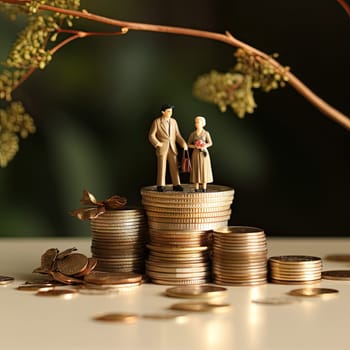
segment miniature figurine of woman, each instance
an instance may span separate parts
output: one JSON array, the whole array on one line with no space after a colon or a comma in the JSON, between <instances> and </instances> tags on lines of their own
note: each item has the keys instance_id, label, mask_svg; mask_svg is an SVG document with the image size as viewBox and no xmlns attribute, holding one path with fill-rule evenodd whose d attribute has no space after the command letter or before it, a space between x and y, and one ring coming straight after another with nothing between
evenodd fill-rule
<instances>
[{"instance_id":1,"label":"miniature figurine of woman","mask_svg":"<svg viewBox=\"0 0 350 350\"><path fill-rule=\"evenodd\" d=\"M197 116L194 118L195 126L196 130L192 132L188 140L188 147L193 149L192 157L191 159L192 165L192 169L190 175L190 182L195 184L195 192L207 192L207 183L213 182L213 178L211 166L210 156L207 149L212 145L212 141L209 132L204 129L204 127L206 124L206 119L201 116ZM200 189L200 184L202 185L202 189Z\"/></svg>"}]
</instances>

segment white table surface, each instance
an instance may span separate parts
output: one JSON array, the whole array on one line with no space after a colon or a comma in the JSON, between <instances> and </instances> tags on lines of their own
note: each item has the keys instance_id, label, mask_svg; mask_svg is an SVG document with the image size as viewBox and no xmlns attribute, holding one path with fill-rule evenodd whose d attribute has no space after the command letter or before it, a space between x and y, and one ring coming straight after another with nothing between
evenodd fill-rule
<instances>
[{"instance_id":1,"label":"white table surface","mask_svg":"<svg viewBox=\"0 0 350 350\"><path fill-rule=\"evenodd\" d=\"M171 304L185 300L163 296L166 286L146 284L131 292L111 295L79 295L71 299L36 297L33 292L18 292L15 287L27 280L37 276L30 273L34 268L40 265L40 256L46 249L54 247L60 250L74 246L81 252L90 256L90 240L81 238L41 239L19 239L0 239L0 275L9 275L16 278L15 282L7 286L0 286L0 349L7 350L16 349L51 349L92 349L96 350L119 349L160 349L201 350L212 349L223 350L227 349L292 350L312 349L323 350L350 350L350 282L324 280L316 286L339 289L339 294L331 298L302 298L300 303L285 305L263 305L252 303L252 298L268 296L281 296L300 286L269 284L257 287L228 287L228 294L222 301L232 304L232 309L224 313L191 313L183 322L139 319L135 324L102 323L91 320L96 315L113 312L128 312L140 314L165 312ZM350 253L350 239L268 238L269 255L301 254L324 257L328 254ZM337 263L324 261L324 269L350 269L350 263Z\"/></svg>"}]
</instances>

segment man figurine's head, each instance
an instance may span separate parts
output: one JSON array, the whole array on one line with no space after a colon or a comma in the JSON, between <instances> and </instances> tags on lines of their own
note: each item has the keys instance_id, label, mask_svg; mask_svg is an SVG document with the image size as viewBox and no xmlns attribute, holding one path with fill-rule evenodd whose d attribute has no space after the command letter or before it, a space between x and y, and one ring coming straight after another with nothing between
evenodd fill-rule
<instances>
[{"instance_id":1,"label":"man figurine's head","mask_svg":"<svg viewBox=\"0 0 350 350\"><path fill-rule=\"evenodd\" d=\"M172 116L174 107L173 105L165 104L163 104L160 111L163 117L166 118L170 118Z\"/></svg>"}]
</instances>

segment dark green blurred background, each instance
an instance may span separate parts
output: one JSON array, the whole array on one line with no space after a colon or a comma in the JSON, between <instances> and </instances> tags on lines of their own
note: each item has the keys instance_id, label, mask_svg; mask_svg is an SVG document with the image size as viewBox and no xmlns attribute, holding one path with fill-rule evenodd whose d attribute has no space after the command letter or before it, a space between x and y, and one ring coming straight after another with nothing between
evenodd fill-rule
<instances>
[{"instance_id":1,"label":"dark green blurred background","mask_svg":"<svg viewBox=\"0 0 350 350\"><path fill-rule=\"evenodd\" d=\"M35 117L38 132L22 142L20 152L7 168L0 170L0 236L89 236L89 224L70 217L68 211L78 207L83 189L89 189L99 200L115 194L126 196L131 204L140 204L139 188L155 184L156 158L147 136L152 119L158 116L160 104L169 103L176 105L175 116L186 140L193 128L193 117L197 114L205 115L214 143L211 152L215 183L234 187L236 191L231 224L254 225L264 228L267 235L322 236L346 236L350 233L349 226L350 133L324 116L290 87L267 94L257 92L256 99L259 106L254 115L239 120L231 111L221 114L217 107L195 99L192 95L192 84L198 75L214 69L224 71L233 66L233 47L203 39L154 33L130 32L124 37L95 37L74 41L56 54L53 61L44 71L36 72L13 96L23 100L29 112ZM280 52L280 63L290 66L295 74L325 100L350 116L349 100L350 24L346 14L336 1L299 0L286 2L277 0L255 1L234 0L230 1L137 1L101 0L97 1L82 1L82 7L102 15L125 20L182 26L219 32L228 30L236 37L268 53ZM4 59L19 27L1 17L0 22L0 59ZM91 31L115 29L103 25L77 20L74 27Z\"/></svg>"}]
</instances>

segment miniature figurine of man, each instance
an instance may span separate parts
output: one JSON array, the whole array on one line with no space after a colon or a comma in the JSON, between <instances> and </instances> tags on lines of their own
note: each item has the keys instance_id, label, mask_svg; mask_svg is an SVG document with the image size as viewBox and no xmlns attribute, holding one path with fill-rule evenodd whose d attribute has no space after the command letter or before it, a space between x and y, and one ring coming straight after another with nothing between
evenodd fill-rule
<instances>
[{"instance_id":1,"label":"miniature figurine of man","mask_svg":"<svg viewBox=\"0 0 350 350\"><path fill-rule=\"evenodd\" d=\"M176 120L172 117L174 106L166 104L161 106L161 116L155 119L152 124L149 133L149 141L156 148L157 164L157 181L156 183L158 192L165 192L165 187L166 171L167 161L169 164L169 169L174 191L183 191L183 188L180 183L179 170L178 172L177 153L178 155L176 144L177 142L183 149L188 150L187 144L180 133Z\"/></svg>"}]
</instances>

